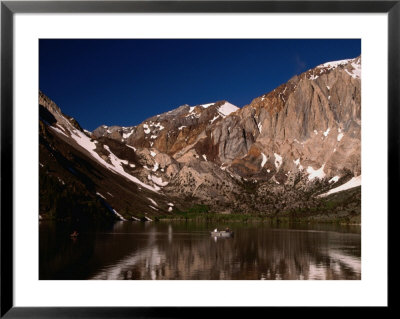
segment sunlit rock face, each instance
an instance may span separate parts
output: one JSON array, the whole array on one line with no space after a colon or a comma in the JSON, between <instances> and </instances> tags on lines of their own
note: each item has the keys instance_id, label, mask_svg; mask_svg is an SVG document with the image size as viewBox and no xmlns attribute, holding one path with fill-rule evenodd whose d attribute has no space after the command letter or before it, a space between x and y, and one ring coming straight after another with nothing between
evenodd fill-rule
<instances>
[{"instance_id":1,"label":"sunlit rock face","mask_svg":"<svg viewBox=\"0 0 400 319\"><path fill-rule=\"evenodd\" d=\"M283 182L290 180L288 171L293 174L302 170L314 172L323 168L320 175L314 175L310 173L312 178L342 176L349 172L356 176L361 174L360 155L361 111L361 57L353 59L325 63L294 77L271 92L256 98L249 104L240 109L225 101L195 106L184 105L169 112L152 117L136 127L128 128L113 127L106 129L103 125L92 133L97 137L101 135L120 140L136 147L153 147L176 158L180 158L191 151L195 157L228 167L241 176L246 177L256 176L265 180L274 178ZM261 165L266 156L268 165ZM282 158L278 165L274 165L277 158Z\"/></svg>"},{"instance_id":2,"label":"sunlit rock face","mask_svg":"<svg viewBox=\"0 0 400 319\"><path fill-rule=\"evenodd\" d=\"M361 58L356 59L324 64L293 78L273 91L254 100L238 112L243 130L243 136L248 136L247 141L248 149L246 153L239 151L232 164L238 171L256 174L265 169L275 172L274 176L283 182L289 181L289 176L285 179L282 175L293 173L300 171L313 172L324 167L320 174L312 175L311 179L315 177L321 178L344 175L347 169L354 175L361 175L360 157L361 115L361 93L360 68ZM259 163L263 163L263 156L274 165L245 165L249 162L255 164L257 156ZM242 165L246 167L243 171Z\"/></svg>"},{"instance_id":3,"label":"sunlit rock face","mask_svg":"<svg viewBox=\"0 0 400 319\"><path fill-rule=\"evenodd\" d=\"M227 101L221 101L199 105L183 105L162 114L156 115L135 126L127 127L101 125L91 133L83 130L75 120L63 114L56 104L40 92L39 101L43 109L42 126L51 128L50 132L95 161L104 169L112 172L129 181L135 189L152 192L159 196L168 196L158 207L151 205L141 206L142 212L152 215L170 212L166 201L174 201L180 209L198 203L209 205L213 210L232 212L262 212L266 214L274 214L284 209L293 209L303 205L307 207L315 205L319 194L336 187L361 174L361 57L352 59L325 63L292 78L272 91L254 99L246 106L239 108ZM125 217L137 215L137 210L130 211L126 209ZM108 198L117 207L121 210L120 201Z\"/></svg>"}]
</instances>

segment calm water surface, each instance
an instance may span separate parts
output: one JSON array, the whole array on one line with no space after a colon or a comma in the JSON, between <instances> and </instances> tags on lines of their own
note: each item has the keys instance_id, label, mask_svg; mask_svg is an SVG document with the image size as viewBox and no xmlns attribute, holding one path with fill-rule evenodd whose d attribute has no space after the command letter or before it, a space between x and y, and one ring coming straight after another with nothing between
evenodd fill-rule
<instances>
[{"instance_id":1,"label":"calm water surface","mask_svg":"<svg viewBox=\"0 0 400 319\"><path fill-rule=\"evenodd\" d=\"M295 280L300 279L361 279L361 226L299 225L272 226L266 223L249 223L209 224L205 222L157 222L159 223L119 222L108 229L96 230L78 230L80 234L77 239L71 239L69 235L73 229L69 226L48 222L39 222L39 279L93 279L108 280L131 279L199 279L203 280L232 279L246 280L273 279ZM210 231L217 227L223 229L227 226L234 230L236 235L232 238L211 238Z\"/></svg>"}]
</instances>

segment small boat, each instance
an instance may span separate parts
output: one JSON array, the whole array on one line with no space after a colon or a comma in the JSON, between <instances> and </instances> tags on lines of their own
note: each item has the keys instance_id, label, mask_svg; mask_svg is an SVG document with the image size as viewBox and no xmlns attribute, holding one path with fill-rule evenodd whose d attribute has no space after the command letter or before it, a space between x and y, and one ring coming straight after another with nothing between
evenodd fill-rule
<instances>
[{"instance_id":1,"label":"small boat","mask_svg":"<svg viewBox=\"0 0 400 319\"><path fill-rule=\"evenodd\" d=\"M216 229L214 231L210 232L211 234L211 236L216 237L233 237L234 233L233 231L229 229L224 231L220 231Z\"/></svg>"},{"instance_id":2,"label":"small boat","mask_svg":"<svg viewBox=\"0 0 400 319\"><path fill-rule=\"evenodd\" d=\"M71 236L69 237L73 238L77 238L79 234L77 231L75 231L69 235Z\"/></svg>"}]
</instances>

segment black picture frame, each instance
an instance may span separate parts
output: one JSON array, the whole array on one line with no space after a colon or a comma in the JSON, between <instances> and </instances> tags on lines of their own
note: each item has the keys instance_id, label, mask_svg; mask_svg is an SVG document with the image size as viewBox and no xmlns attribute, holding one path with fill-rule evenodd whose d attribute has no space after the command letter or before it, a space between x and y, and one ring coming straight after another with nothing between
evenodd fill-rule
<instances>
[{"instance_id":1,"label":"black picture frame","mask_svg":"<svg viewBox=\"0 0 400 319\"><path fill-rule=\"evenodd\" d=\"M167 13L234 12L254 13L258 12L281 13L388 13L388 19L388 170L388 224L393 226L393 215L399 212L397 197L398 193L396 186L399 182L400 127L399 122L400 94L400 1L279 1L273 1L1 1L1 197L1 317L12 318L119 318L145 317L166 318L191 317L193 313L204 316L211 313L213 317L227 314L227 309L221 308L211 309L205 306L194 310L190 307L156 307L152 308L140 307L36 307L14 307L13 300L13 135L13 22L15 13L111 13L134 12L138 13L153 12ZM228 311L247 316L266 311L276 311L278 308L253 307L250 309L232 308ZM388 243L389 251L393 244L388 225ZM308 308L296 308L299 316ZM389 296L388 305L382 309L389 309L392 304ZM333 315L339 309L335 308L330 310Z\"/></svg>"}]
</instances>

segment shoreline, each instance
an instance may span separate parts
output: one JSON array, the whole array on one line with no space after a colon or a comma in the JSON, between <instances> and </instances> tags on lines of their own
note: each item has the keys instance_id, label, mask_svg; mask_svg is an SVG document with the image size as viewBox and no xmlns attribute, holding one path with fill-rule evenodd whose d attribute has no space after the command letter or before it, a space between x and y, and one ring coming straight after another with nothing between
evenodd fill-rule
<instances>
[{"instance_id":1,"label":"shoreline","mask_svg":"<svg viewBox=\"0 0 400 319\"><path fill-rule=\"evenodd\" d=\"M155 223L160 222L216 222L255 223L284 224L332 224L350 226L362 226L361 222L358 221L362 216L341 217L337 218L332 216L327 216L319 215L299 217L286 217L288 216L275 217L244 215L239 215L219 214L221 215L213 214L213 216L192 216L188 217L176 216L151 216L154 219L145 221L135 217L124 220L127 222ZM72 220L48 218L41 216L38 223L48 221L64 223L78 223ZM122 222L122 220L117 220L111 223Z\"/></svg>"}]
</instances>

